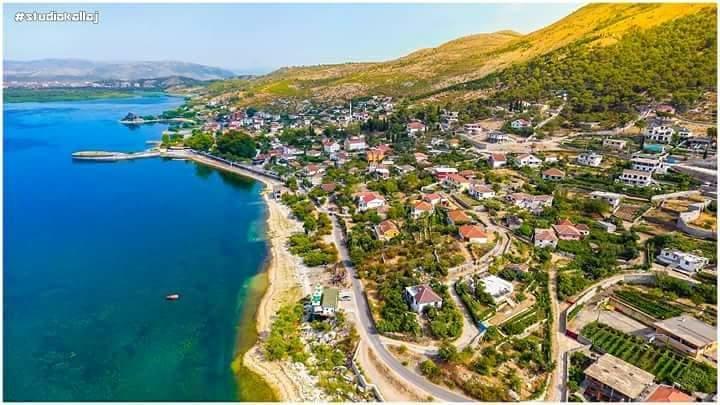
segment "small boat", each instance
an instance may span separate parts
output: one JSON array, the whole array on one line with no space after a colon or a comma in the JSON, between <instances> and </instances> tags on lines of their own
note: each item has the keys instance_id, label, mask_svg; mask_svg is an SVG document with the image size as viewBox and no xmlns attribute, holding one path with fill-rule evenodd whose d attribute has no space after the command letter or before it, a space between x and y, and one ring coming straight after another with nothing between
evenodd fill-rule
<instances>
[{"instance_id":1,"label":"small boat","mask_svg":"<svg viewBox=\"0 0 720 405\"><path fill-rule=\"evenodd\" d=\"M175 301L180 299L180 295L178 294L170 294L166 296L165 299L169 301Z\"/></svg>"}]
</instances>

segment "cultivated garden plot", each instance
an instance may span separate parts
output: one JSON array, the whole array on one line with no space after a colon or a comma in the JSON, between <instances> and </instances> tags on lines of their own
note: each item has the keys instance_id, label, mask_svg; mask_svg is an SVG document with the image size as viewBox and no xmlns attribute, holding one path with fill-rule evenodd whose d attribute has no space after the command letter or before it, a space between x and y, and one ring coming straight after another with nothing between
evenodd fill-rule
<instances>
[{"instance_id":1,"label":"cultivated garden plot","mask_svg":"<svg viewBox=\"0 0 720 405\"><path fill-rule=\"evenodd\" d=\"M659 348L646 342L641 338L631 336L616 330L609 326L597 323L592 323L585 326L582 330L582 335L591 341L594 349L620 358L655 375L657 381L669 384L677 384L691 392L699 391L709 393L716 393L717 370L707 365L685 357L665 348Z\"/></svg>"}]
</instances>

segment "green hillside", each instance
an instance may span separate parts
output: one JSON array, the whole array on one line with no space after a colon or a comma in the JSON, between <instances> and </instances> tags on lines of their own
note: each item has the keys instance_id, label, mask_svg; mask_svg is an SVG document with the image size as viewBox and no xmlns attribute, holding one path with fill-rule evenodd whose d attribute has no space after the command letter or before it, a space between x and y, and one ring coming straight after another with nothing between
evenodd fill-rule
<instances>
[{"instance_id":1,"label":"green hillside","mask_svg":"<svg viewBox=\"0 0 720 405\"><path fill-rule=\"evenodd\" d=\"M380 63L357 63L284 68L265 76L249 81L222 81L210 87L213 94L233 97L241 105L263 104L278 98L313 98L321 100L343 99L374 94L416 97L429 94L442 99L444 89L458 89L457 84L472 83L487 76L524 63L534 61L540 63L537 58L557 55L556 51L563 49L566 55L575 56L589 49L600 49L614 46L629 34L645 31L687 16L703 13L715 13L715 6L708 4L593 4L581 8L556 23L535 32L525 35L507 31L463 37L435 48L423 49L398 59ZM473 98L478 96L467 86L462 94L452 94ZM715 23L702 27L715 34Z\"/></svg>"},{"instance_id":2,"label":"green hillside","mask_svg":"<svg viewBox=\"0 0 720 405\"><path fill-rule=\"evenodd\" d=\"M567 91L569 108L564 109L563 116L574 121L611 120L615 122L629 120L635 104L656 100L668 100L681 110L692 104L706 91L716 89L717 56L717 38L715 8L708 8L694 14L671 21L651 29L631 31L618 40L607 46L588 45L588 42L580 41L478 80L447 88L446 94L460 94L481 89L500 89L492 98L491 102L510 102L514 100L539 101Z\"/></svg>"}]
</instances>

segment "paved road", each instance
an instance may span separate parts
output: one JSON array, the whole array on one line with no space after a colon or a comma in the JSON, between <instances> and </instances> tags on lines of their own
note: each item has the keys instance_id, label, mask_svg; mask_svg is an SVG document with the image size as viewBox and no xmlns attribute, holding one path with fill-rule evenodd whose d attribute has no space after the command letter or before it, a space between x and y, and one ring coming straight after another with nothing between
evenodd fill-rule
<instances>
[{"instance_id":1,"label":"paved road","mask_svg":"<svg viewBox=\"0 0 720 405\"><path fill-rule=\"evenodd\" d=\"M441 401L450 402L468 402L474 400L432 383L420 375L404 367L387 349L382 343L380 337L374 325L369 305L364 294L362 285L356 274L355 270L351 263L347 249L343 240L342 232L335 216L332 215L333 235L340 257L349 273L352 281L353 297L356 308L357 317L361 324L359 332L362 339L369 343L381 361L403 379L412 385L418 387Z\"/></svg>"}]
</instances>

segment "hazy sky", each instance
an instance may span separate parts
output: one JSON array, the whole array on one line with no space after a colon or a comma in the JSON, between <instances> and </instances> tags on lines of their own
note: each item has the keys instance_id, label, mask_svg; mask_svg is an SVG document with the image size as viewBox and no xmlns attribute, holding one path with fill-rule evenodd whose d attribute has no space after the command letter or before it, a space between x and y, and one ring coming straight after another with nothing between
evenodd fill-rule
<instances>
[{"instance_id":1,"label":"hazy sky","mask_svg":"<svg viewBox=\"0 0 720 405\"><path fill-rule=\"evenodd\" d=\"M118 60L174 60L200 63L253 73L282 66L357 61L377 61L398 57L420 48L432 47L464 35L510 29L523 33L531 32L559 19L576 9L579 4L491 4L421 5L336 4L280 5L226 4L204 5L187 4L125 5L91 5L63 6L5 5L4 38L5 59L24 60L47 58L78 58L107 61ZM99 23L16 22L14 18L17 11L52 11L99 11Z\"/></svg>"}]
</instances>

